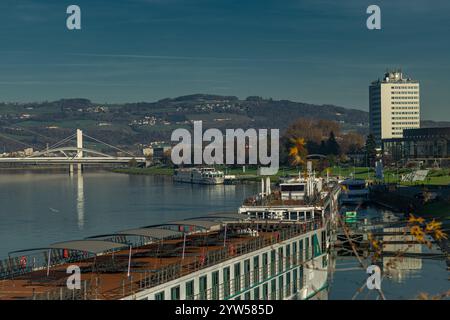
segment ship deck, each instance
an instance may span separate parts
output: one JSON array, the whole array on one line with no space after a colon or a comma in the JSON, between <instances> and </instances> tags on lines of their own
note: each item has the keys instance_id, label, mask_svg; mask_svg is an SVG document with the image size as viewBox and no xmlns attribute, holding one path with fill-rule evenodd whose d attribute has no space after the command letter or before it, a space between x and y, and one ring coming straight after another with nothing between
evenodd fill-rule
<instances>
[{"instance_id":1,"label":"ship deck","mask_svg":"<svg viewBox=\"0 0 450 320\"><path fill-rule=\"evenodd\" d=\"M77 261L69 262L50 267L47 277L47 268L31 271L8 279L0 280L0 299L119 299L131 296L135 293L164 283L189 274L233 257L250 252L269 245L273 243L311 230L318 227L318 221L288 223L274 222L260 222L259 226L255 221L251 223L236 223L228 224L228 234L225 247L223 230L191 234L187 235L185 245L183 237L168 239L132 248L130 260L130 250L126 248ZM66 282L69 276L66 271L71 264L80 267L81 275L81 290L67 290ZM241 230L248 230L258 228L258 234L242 234ZM128 267L130 261L130 278L128 274Z\"/></svg>"}]
</instances>

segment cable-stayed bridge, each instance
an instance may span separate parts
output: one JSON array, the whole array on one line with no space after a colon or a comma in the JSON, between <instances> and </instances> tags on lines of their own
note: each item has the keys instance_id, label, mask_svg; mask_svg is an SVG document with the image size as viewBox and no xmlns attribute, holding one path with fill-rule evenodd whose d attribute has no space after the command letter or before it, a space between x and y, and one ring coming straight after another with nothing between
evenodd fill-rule
<instances>
[{"instance_id":1,"label":"cable-stayed bridge","mask_svg":"<svg viewBox=\"0 0 450 320\"><path fill-rule=\"evenodd\" d=\"M123 150L85 134L79 129L77 129L76 133L39 152L33 153L32 155L23 157L0 157L0 164L4 163L15 164L13 163L26 164L67 164L71 165L76 164L80 165L87 164L124 164L134 160L139 164L145 163L146 161L145 157L137 157L131 153ZM128 156L115 156L111 155L91 149L85 148L83 145L83 137L94 141L100 144L119 151ZM76 138L76 146L66 146L69 142Z\"/></svg>"}]
</instances>

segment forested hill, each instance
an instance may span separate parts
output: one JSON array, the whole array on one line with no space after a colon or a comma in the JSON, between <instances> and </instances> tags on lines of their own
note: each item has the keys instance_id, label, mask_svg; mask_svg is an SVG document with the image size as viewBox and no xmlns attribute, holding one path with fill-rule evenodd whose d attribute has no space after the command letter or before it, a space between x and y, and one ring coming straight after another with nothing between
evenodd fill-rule
<instances>
[{"instance_id":1,"label":"forested hill","mask_svg":"<svg viewBox=\"0 0 450 320\"><path fill-rule=\"evenodd\" d=\"M303 117L317 119L335 120L341 124L342 131L351 130L366 134L368 129L368 112L331 105L319 105L283 100L264 99L260 97L249 97L243 100L233 96L226 96L199 94L179 97L163 99L155 102L147 102L116 104L103 104L84 99L64 99L50 102L28 103L0 103L0 145L3 151L17 150L27 145L44 146L73 133L75 128L81 128L90 135L116 145L128 146L140 144L147 144L152 141L169 139L171 131L177 127L189 127L192 120L203 120L204 127L229 128L275 128L284 129L297 118Z\"/></svg>"}]
</instances>

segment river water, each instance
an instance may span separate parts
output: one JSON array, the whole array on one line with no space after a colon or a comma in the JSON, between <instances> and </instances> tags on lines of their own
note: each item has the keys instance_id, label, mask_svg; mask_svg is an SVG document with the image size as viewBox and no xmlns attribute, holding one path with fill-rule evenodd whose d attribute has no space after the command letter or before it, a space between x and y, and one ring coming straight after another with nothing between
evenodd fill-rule
<instances>
[{"instance_id":1,"label":"river water","mask_svg":"<svg viewBox=\"0 0 450 320\"><path fill-rule=\"evenodd\" d=\"M255 184L216 186L208 186L173 183L170 177L146 176L118 174L107 172L86 172L81 175L70 176L66 173L0 173L0 259L7 257L8 253L15 250L44 247L55 242L70 240L132 228L203 215L214 212L235 212L245 198L255 193L259 187ZM388 299L408 299L415 298L419 292L438 294L449 289L448 274L444 260L428 259L415 259L402 263L398 273L382 282L383 291ZM329 273L329 286L323 297L330 299L351 299L367 278L365 271L359 268L355 258L335 257L331 259L333 268ZM359 212L359 216L375 216L392 215L392 213L379 208L370 207ZM357 295L357 299L376 299L377 293L366 290Z\"/></svg>"},{"instance_id":2,"label":"river water","mask_svg":"<svg viewBox=\"0 0 450 320\"><path fill-rule=\"evenodd\" d=\"M178 183L173 183L171 177L116 174L108 172L86 172L81 175L70 176L63 173L50 173L0 174L0 259L5 258L10 251L23 249L43 247L54 242L70 240L127 229L198 216L213 212L236 211L245 198L257 192L255 184L236 185L206 186Z\"/></svg>"}]
</instances>

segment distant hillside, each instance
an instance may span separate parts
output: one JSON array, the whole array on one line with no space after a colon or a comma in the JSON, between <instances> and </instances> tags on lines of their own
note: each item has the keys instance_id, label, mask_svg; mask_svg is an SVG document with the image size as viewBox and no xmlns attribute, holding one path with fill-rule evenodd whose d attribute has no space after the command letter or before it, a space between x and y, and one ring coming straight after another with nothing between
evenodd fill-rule
<instances>
[{"instance_id":1,"label":"distant hillside","mask_svg":"<svg viewBox=\"0 0 450 320\"><path fill-rule=\"evenodd\" d=\"M254 96L241 101L238 97L201 94L194 94L175 98L168 98L153 102L143 102L119 104L100 104L84 99L66 99L50 102L28 103L0 103L0 143L1 151L17 150L29 145L41 147L51 144L73 133L75 128L80 128L90 135L112 144L127 147L133 146L137 150L139 144L147 144L152 141L168 140L172 131L179 126L189 128L192 120L203 120L204 127L229 128L275 128L284 129L297 118L303 117L338 121L344 131L357 131L366 135L368 128L368 112L331 105L316 105L285 100L264 99Z\"/></svg>"}]
</instances>

